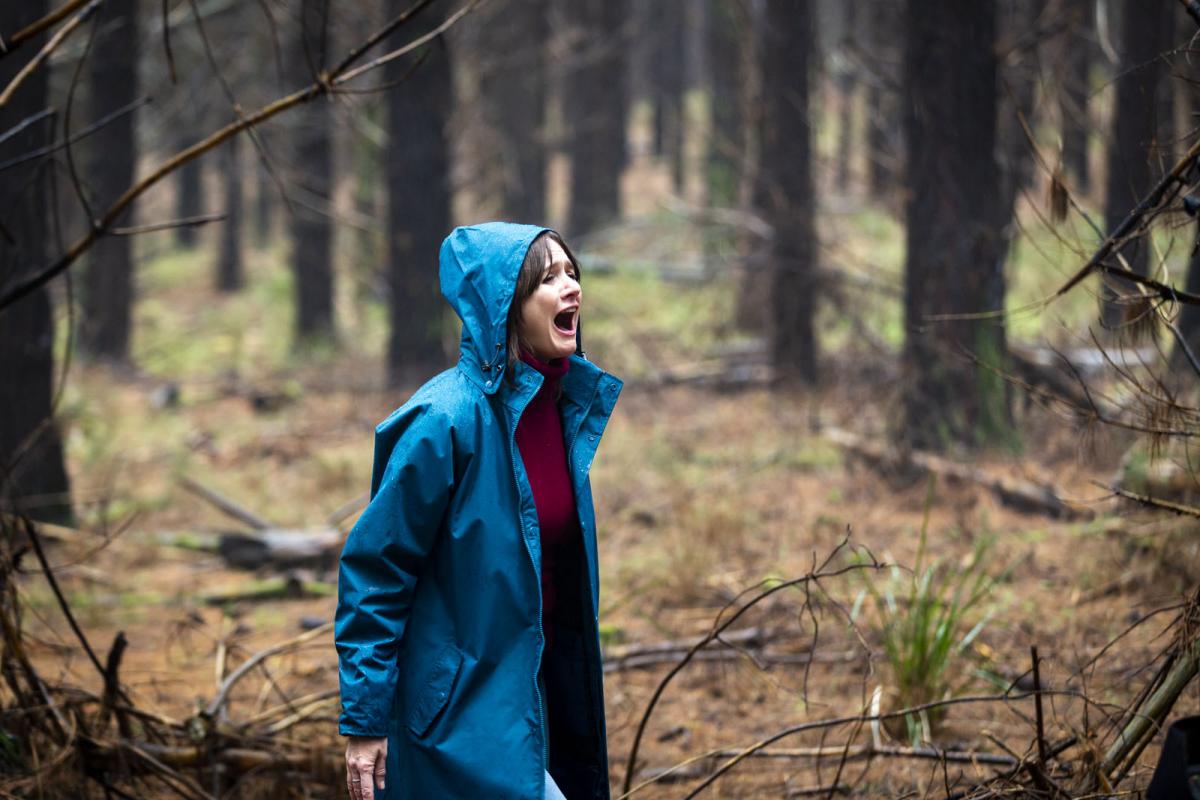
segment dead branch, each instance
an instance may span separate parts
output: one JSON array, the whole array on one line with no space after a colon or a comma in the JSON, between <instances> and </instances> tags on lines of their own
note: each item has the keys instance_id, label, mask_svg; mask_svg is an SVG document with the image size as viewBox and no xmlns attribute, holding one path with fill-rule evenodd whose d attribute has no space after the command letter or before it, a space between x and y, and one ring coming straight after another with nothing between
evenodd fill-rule
<instances>
[{"instance_id":1,"label":"dead branch","mask_svg":"<svg viewBox=\"0 0 1200 800\"><path fill-rule=\"evenodd\" d=\"M128 189L99 216L88 214L94 220L88 231L47 267L16 283L0 297L0 311L44 285L67 269L101 237L108 234L115 223L136 199L178 168L215 148L233 136L269 120L287 110L335 92L337 88L360 76L410 52L444 33L474 7L481 0L472 0L429 32L355 69L349 69L350 65L365 52L371 44L384 38L432 0L426 0L415 9L411 8L394 19L359 48L351 52L333 72L322 74L317 80L305 87L275 100L217 130L207 137L169 158Z\"/></svg>"},{"instance_id":2,"label":"dead branch","mask_svg":"<svg viewBox=\"0 0 1200 800\"><path fill-rule=\"evenodd\" d=\"M19 86L40 66L77 27L89 18L103 0L91 0L88 4L53 36L30 61L23 66L0 94L0 108L5 105Z\"/></svg>"},{"instance_id":3,"label":"dead branch","mask_svg":"<svg viewBox=\"0 0 1200 800\"><path fill-rule=\"evenodd\" d=\"M1197 603L1200 599L1200 592L1183 611L1173 626L1178 632L1161 680L1156 690L1134 709L1127 724L1118 732L1098 768L1098 772L1106 778L1108 784L1114 786L1126 775L1141 752L1158 731L1181 694L1200 669L1200 638L1197 634Z\"/></svg>"},{"instance_id":4,"label":"dead branch","mask_svg":"<svg viewBox=\"0 0 1200 800\"><path fill-rule=\"evenodd\" d=\"M980 485L992 492L1005 504L1026 512L1040 513L1061 519L1089 520L1096 516L1093 510L1072 504L1062 499L1053 487L1013 478L991 474L981 469L954 462L943 457L921 451L901 452L870 441L856 434L836 428L826 428L824 432L825 437L835 444L856 454L874 466L887 469L915 469L960 482Z\"/></svg>"},{"instance_id":5,"label":"dead branch","mask_svg":"<svg viewBox=\"0 0 1200 800\"><path fill-rule=\"evenodd\" d=\"M231 499L187 476L182 476L178 481L184 488L205 500L229 516L242 522L255 530L266 530L274 527L273 525Z\"/></svg>"},{"instance_id":6,"label":"dead branch","mask_svg":"<svg viewBox=\"0 0 1200 800\"><path fill-rule=\"evenodd\" d=\"M722 622L721 618L728 606L718 616L711 631L693 645L683 657L661 680L655 689L639 721L627 759L622 791L625 796L629 794L635 769L638 750L653 710L672 679L690 663L699 651L711 642L720 638L726 630L752 607L783 589L798 587L804 588L822 578L830 578L868 569L881 569L886 566L871 556L869 561L836 568L829 567L849 546L848 535L830 552L822 562L806 575L769 586L743 603Z\"/></svg>"},{"instance_id":7,"label":"dead branch","mask_svg":"<svg viewBox=\"0 0 1200 800\"><path fill-rule=\"evenodd\" d=\"M10 55L24 43L35 37L92 0L70 0L62 6L27 26L10 37L8 41L0 40L0 58Z\"/></svg>"}]
</instances>

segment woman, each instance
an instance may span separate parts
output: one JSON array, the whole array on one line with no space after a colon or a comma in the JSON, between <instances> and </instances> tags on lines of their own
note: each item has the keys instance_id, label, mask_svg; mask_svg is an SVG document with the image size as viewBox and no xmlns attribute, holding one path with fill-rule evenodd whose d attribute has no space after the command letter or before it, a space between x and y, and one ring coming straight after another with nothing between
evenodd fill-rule
<instances>
[{"instance_id":1,"label":"woman","mask_svg":"<svg viewBox=\"0 0 1200 800\"><path fill-rule=\"evenodd\" d=\"M579 265L555 232L535 226L489 223L455 229L440 247L440 289L463 322L459 363L422 386L411 399L377 427L371 501L349 535L341 559L335 639L339 655L342 708L339 731L347 737L347 783L354 800L452 798L605 800L609 797L598 623L598 576L594 516L587 474L599 439L619 395L621 383L586 360L579 347Z\"/></svg>"}]
</instances>

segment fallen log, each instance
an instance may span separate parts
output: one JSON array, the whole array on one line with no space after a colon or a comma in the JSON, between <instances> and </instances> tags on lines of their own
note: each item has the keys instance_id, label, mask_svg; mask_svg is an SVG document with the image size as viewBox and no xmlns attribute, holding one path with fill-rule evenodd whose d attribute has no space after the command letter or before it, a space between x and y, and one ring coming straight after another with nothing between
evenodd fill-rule
<instances>
[{"instance_id":1,"label":"fallen log","mask_svg":"<svg viewBox=\"0 0 1200 800\"><path fill-rule=\"evenodd\" d=\"M225 562L233 567L243 569L256 569L266 566L281 569L304 567L327 568L336 563L344 540L344 533L336 528L318 527L303 529L289 529L273 528L250 533L226 533L219 536L216 550Z\"/></svg>"},{"instance_id":2,"label":"fallen log","mask_svg":"<svg viewBox=\"0 0 1200 800\"><path fill-rule=\"evenodd\" d=\"M826 428L823 433L827 439L838 446L853 453L874 467L889 470L909 471L914 469L954 481L979 485L989 490L1004 504L1021 512L1044 514L1058 519L1071 520L1092 520L1097 513L1092 509L1074 504L1062 499L1052 486L1012 477L993 475L982 469L955 462L944 457L921 451L901 452L839 428Z\"/></svg>"}]
</instances>

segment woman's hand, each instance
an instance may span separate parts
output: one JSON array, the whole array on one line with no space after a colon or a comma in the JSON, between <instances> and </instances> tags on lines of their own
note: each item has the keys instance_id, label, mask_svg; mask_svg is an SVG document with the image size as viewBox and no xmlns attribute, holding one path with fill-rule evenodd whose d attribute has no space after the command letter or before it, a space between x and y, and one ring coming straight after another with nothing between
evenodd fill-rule
<instances>
[{"instance_id":1,"label":"woman's hand","mask_svg":"<svg viewBox=\"0 0 1200 800\"><path fill-rule=\"evenodd\" d=\"M350 736L346 751L347 784L352 800L374 800L376 785L381 790L385 788L385 778L387 747L387 738L362 737Z\"/></svg>"}]
</instances>

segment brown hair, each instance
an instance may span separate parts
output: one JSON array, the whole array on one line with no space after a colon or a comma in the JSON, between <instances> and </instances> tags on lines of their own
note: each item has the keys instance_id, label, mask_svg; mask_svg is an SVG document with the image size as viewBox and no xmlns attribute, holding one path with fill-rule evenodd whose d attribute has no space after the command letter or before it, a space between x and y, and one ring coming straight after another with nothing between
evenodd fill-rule
<instances>
[{"instance_id":1,"label":"brown hair","mask_svg":"<svg viewBox=\"0 0 1200 800\"><path fill-rule=\"evenodd\" d=\"M518 336L521 308L526 300L537 290L547 269L546 265L549 255L549 241L553 240L563 249L574 268L576 281L581 280L581 272L578 260L559 234L554 231L545 231L537 236L530 245L518 274L514 294L507 318L507 357L508 375L511 380L513 366L519 358L523 343Z\"/></svg>"}]
</instances>

